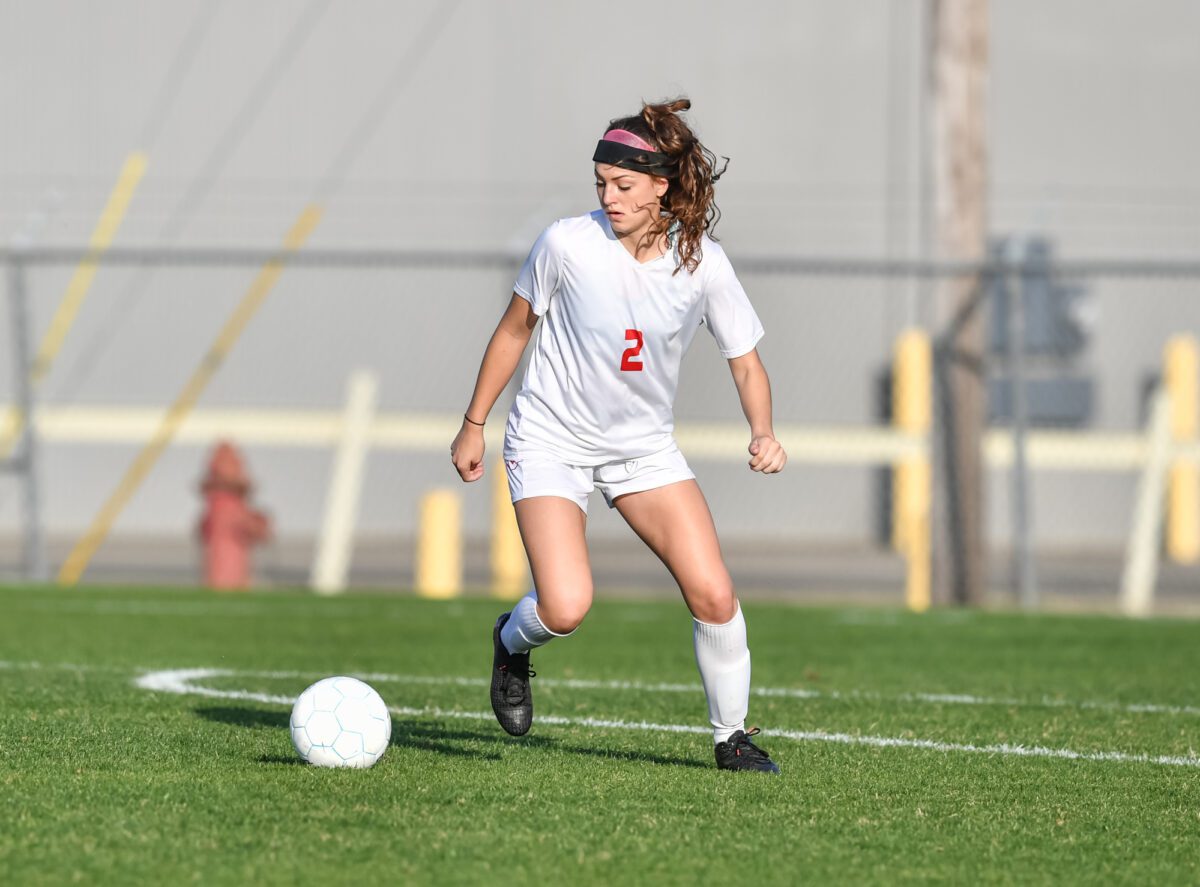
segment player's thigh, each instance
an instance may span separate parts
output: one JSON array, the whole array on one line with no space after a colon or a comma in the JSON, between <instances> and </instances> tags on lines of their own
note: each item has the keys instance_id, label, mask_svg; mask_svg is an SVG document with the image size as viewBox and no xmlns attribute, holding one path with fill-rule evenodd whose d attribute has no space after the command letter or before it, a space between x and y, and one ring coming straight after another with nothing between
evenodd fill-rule
<instances>
[{"instance_id":1,"label":"player's thigh","mask_svg":"<svg viewBox=\"0 0 1200 887\"><path fill-rule=\"evenodd\" d=\"M733 618L737 607L732 582L722 556L715 526L705 498L695 480L686 480L649 490L622 495L615 499L614 505L635 532L665 564L676 580L693 615L702 621L722 624Z\"/></svg>"},{"instance_id":2,"label":"player's thigh","mask_svg":"<svg viewBox=\"0 0 1200 887\"><path fill-rule=\"evenodd\" d=\"M585 539L586 515L573 500L557 496L535 496L518 500L514 505L521 535L528 557L538 598L539 612L548 629L561 633L572 631L583 619L591 605L593 590L589 559Z\"/></svg>"}]
</instances>

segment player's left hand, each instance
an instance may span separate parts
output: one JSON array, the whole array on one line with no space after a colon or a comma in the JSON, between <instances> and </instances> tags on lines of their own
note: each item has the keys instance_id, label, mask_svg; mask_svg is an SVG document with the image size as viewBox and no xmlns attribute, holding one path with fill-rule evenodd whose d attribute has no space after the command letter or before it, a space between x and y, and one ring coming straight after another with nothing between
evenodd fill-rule
<instances>
[{"instance_id":1,"label":"player's left hand","mask_svg":"<svg viewBox=\"0 0 1200 887\"><path fill-rule=\"evenodd\" d=\"M749 445L748 450L752 457L748 463L751 470L761 472L765 474L777 473L783 469L787 460L787 455L782 446L773 436L763 435L753 439Z\"/></svg>"}]
</instances>

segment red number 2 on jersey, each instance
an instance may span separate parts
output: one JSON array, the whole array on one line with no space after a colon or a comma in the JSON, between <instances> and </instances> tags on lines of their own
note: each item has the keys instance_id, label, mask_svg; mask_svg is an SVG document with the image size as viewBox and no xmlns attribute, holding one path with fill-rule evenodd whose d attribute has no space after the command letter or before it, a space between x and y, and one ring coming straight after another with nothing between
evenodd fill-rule
<instances>
[{"instance_id":1,"label":"red number 2 on jersey","mask_svg":"<svg viewBox=\"0 0 1200 887\"><path fill-rule=\"evenodd\" d=\"M643 364L640 359L635 360L639 355L644 343L642 331L635 329L626 329L625 334L626 340L635 342L634 346L626 349L622 354L621 371L643 371Z\"/></svg>"}]
</instances>

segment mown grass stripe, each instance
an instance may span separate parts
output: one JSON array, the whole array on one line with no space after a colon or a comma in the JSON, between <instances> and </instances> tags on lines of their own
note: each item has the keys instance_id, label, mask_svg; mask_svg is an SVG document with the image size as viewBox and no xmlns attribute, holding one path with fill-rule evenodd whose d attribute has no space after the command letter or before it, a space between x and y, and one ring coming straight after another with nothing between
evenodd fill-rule
<instances>
[{"instance_id":1,"label":"mown grass stripe","mask_svg":"<svg viewBox=\"0 0 1200 887\"><path fill-rule=\"evenodd\" d=\"M822 691L799 688L751 687L752 696L770 698L821 699L865 701L917 702L942 705L1037 707L1113 711L1135 714L1200 715L1200 707L1151 703L1123 703L1099 700L1079 701L1046 696L1035 700L1024 700L1013 697L992 697L971 695L915 692L890 695L871 691ZM673 693L702 693L702 687L698 684L539 678L538 685L548 688ZM471 687L488 686L485 678L456 676L412 675L378 672L353 672L354 676L366 681ZM231 677L240 676L267 679L317 679L328 675L319 672L267 670L221 670L209 676ZM119 667L58 663L0 661L0 669L56 669L82 671L126 672L132 670Z\"/></svg>"},{"instance_id":2,"label":"mown grass stripe","mask_svg":"<svg viewBox=\"0 0 1200 887\"><path fill-rule=\"evenodd\" d=\"M801 742L827 742L883 748L905 748L940 752L1047 758L1086 761L1153 764L1164 766L1200 768L1200 758L1113 751L1078 751L1070 749L1015 745L1006 743L983 745L944 742L935 740L777 729L763 730L764 735ZM152 672L138 678L135 685L152 691L288 705L292 704L294 697L239 690L224 690L196 685L195 681L218 677L230 677L237 673L228 670L196 668ZM547 725L637 731L708 734L711 730L700 726L586 717L538 715L538 723ZM451 710L434 707L388 707L392 712L403 716L490 721L495 716L490 712Z\"/></svg>"}]
</instances>

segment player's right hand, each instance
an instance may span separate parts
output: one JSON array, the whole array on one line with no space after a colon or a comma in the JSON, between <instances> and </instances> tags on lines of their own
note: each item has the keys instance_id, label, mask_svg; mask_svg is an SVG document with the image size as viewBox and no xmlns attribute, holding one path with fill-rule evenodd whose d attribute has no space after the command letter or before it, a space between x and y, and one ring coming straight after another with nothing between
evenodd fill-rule
<instances>
[{"instance_id":1,"label":"player's right hand","mask_svg":"<svg viewBox=\"0 0 1200 887\"><path fill-rule=\"evenodd\" d=\"M464 419L462 427L452 443L450 449L451 461L464 482L475 482L484 475L484 457L485 445L482 427L469 423Z\"/></svg>"}]
</instances>

